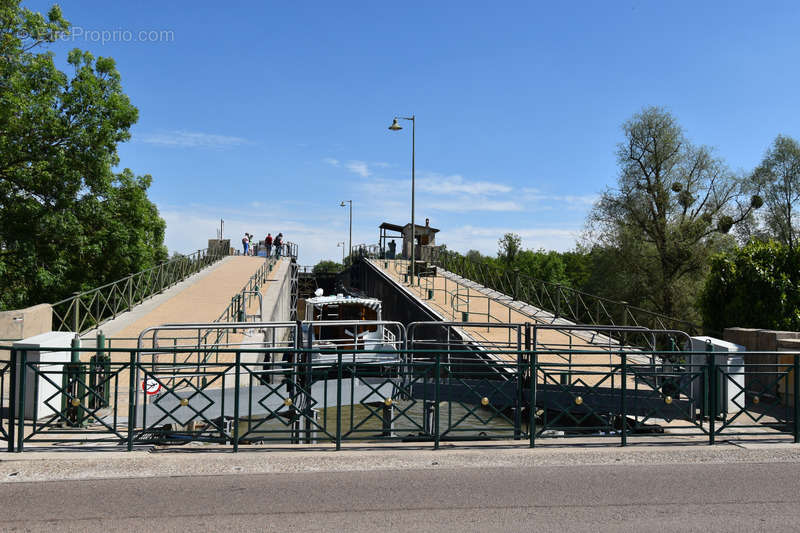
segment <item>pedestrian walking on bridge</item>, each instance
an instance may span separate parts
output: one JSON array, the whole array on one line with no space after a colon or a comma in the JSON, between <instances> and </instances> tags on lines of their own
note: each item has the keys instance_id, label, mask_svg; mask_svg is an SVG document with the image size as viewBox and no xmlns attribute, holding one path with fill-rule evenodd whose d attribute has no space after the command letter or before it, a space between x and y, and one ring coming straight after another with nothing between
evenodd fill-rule
<instances>
[{"instance_id":1,"label":"pedestrian walking on bridge","mask_svg":"<svg viewBox=\"0 0 800 533\"><path fill-rule=\"evenodd\" d=\"M268 259L271 255L273 242L273 238L270 233L268 233L264 240L266 252L266 256Z\"/></svg>"}]
</instances>

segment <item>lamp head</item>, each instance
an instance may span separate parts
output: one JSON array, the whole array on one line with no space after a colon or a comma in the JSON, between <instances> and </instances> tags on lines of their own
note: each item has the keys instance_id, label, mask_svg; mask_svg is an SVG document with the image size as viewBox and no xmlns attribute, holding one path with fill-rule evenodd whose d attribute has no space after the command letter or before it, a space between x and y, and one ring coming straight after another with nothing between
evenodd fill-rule
<instances>
[{"instance_id":1,"label":"lamp head","mask_svg":"<svg viewBox=\"0 0 800 533\"><path fill-rule=\"evenodd\" d=\"M340 205L341 207L345 207L345 202L343 201L341 201Z\"/></svg>"},{"instance_id":2,"label":"lamp head","mask_svg":"<svg viewBox=\"0 0 800 533\"><path fill-rule=\"evenodd\" d=\"M394 131L398 131L402 129L402 127L399 123L397 117L395 117L392 124L387 128Z\"/></svg>"}]
</instances>

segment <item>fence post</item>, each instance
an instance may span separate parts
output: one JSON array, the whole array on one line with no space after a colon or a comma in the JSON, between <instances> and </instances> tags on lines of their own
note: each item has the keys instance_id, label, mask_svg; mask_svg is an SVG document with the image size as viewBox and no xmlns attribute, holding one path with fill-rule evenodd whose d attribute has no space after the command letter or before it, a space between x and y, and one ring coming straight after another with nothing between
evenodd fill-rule
<instances>
[{"instance_id":1,"label":"fence post","mask_svg":"<svg viewBox=\"0 0 800 533\"><path fill-rule=\"evenodd\" d=\"M18 370L19 379L18 408L16 416L18 425L17 443L16 452L20 454L23 450L24 440L25 397L26 389L26 378L27 350L22 349L21 364Z\"/></svg>"},{"instance_id":2,"label":"fence post","mask_svg":"<svg viewBox=\"0 0 800 533\"><path fill-rule=\"evenodd\" d=\"M531 353L529 361L531 381L530 384L530 415L529 442L529 447L534 449L535 445L536 425L535 427L536 417L537 374L538 358L535 350Z\"/></svg>"},{"instance_id":3,"label":"fence post","mask_svg":"<svg viewBox=\"0 0 800 533\"><path fill-rule=\"evenodd\" d=\"M136 352L132 350L130 353L129 366L129 397L128 420L127 451L132 451L135 426L137 389L136 388L136 363Z\"/></svg>"},{"instance_id":4,"label":"fence post","mask_svg":"<svg viewBox=\"0 0 800 533\"><path fill-rule=\"evenodd\" d=\"M799 356L795 353L793 361L794 368L793 371L794 376L793 383L794 409L794 443L800 443L800 420L798 420L798 416L800 413L800 408L798 405L798 400L800 400L800 379L798 379L800 372L800 361Z\"/></svg>"},{"instance_id":5,"label":"fence post","mask_svg":"<svg viewBox=\"0 0 800 533\"><path fill-rule=\"evenodd\" d=\"M622 375L621 378L620 410L621 428L621 446L626 446L627 442L627 428L626 405L627 373L627 354L622 351L621 356Z\"/></svg>"},{"instance_id":6,"label":"fence post","mask_svg":"<svg viewBox=\"0 0 800 533\"><path fill-rule=\"evenodd\" d=\"M434 449L439 449L440 439L440 409L439 405L440 391L440 372L441 354L436 354L435 369L435 378L434 401Z\"/></svg>"},{"instance_id":7,"label":"fence post","mask_svg":"<svg viewBox=\"0 0 800 533\"><path fill-rule=\"evenodd\" d=\"M516 376L516 388L517 388L515 400L514 439L518 441L521 437L521 428L522 421L521 414L523 390L524 371L522 363L522 353L520 343L520 326L517 326L517 353Z\"/></svg>"},{"instance_id":8,"label":"fence post","mask_svg":"<svg viewBox=\"0 0 800 533\"><path fill-rule=\"evenodd\" d=\"M133 305L133 277L132 275L128 277L128 308L129 312L132 309Z\"/></svg>"},{"instance_id":9,"label":"fence post","mask_svg":"<svg viewBox=\"0 0 800 533\"><path fill-rule=\"evenodd\" d=\"M73 317L74 321L74 325L73 332L77 334L79 333L80 315L80 301L79 292L73 292L74 300L73 298L74 308L74 313Z\"/></svg>"},{"instance_id":10,"label":"fence post","mask_svg":"<svg viewBox=\"0 0 800 533\"><path fill-rule=\"evenodd\" d=\"M717 412L717 374L716 370L715 357L713 353L706 353L707 367L709 378L709 383L708 392L710 397L708 404L710 406L709 419L709 444L712 445L715 443L715 424Z\"/></svg>"},{"instance_id":11,"label":"fence post","mask_svg":"<svg viewBox=\"0 0 800 533\"><path fill-rule=\"evenodd\" d=\"M239 419L240 401L239 397L240 389L240 369L241 363L240 352L237 350L235 360L235 376L234 399L233 441L233 451L234 453L238 452L239 440Z\"/></svg>"},{"instance_id":12,"label":"fence post","mask_svg":"<svg viewBox=\"0 0 800 533\"><path fill-rule=\"evenodd\" d=\"M17 367L18 363L17 358L17 351L13 349L11 350L10 367L10 376L9 405L8 418L9 422L8 427L8 452L14 452L15 432L15 420L17 405Z\"/></svg>"},{"instance_id":13,"label":"fence post","mask_svg":"<svg viewBox=\"0 0 800 533\"><path fill-rule=\"evenodd\" d=\"M336 449L337 451L341 449L341 421L342 377L342 355L340 350L337 356L337 396L336 419Z\"/></svg>"}]
</instances>

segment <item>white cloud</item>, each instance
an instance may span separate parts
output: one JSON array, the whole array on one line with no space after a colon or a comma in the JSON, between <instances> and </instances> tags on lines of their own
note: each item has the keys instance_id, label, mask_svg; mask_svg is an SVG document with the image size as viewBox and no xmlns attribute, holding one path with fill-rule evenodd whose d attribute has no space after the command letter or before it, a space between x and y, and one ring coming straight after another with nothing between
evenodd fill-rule
<instances>
[{"instance_id":1,"label":"white cloud","mask_svg":"<svg viewBox=\"0 0 800 533\"><path fill-rule=\"evenodd\" d=\"M223 148L251 144L247 139L240 137L211 134L199 132L192 132L184 130L175 130L171 131L151 134L146 134L135 139L145 143L171 147L202 148Z\"/></svg>"},{"instance_id":2,"label":"white cloud","mask_svg":"<svg viewBox=\"0 0 800 533\"><path fill-rule=\"evenodd\" d=\"M469 195L488 195L508 193L512 191L512 188L504 184L487 181L469 181L464 179L463 176L457 174L451 175L445 175L434 173L427 173L420 182L420 188L425 191L440 194L448 194L461 193Z\"/></svg>"},{"instance_id":3,"label":"white cloud","mask_svg":"<svg viewBox=\"0 0 800 533\"><path fill-rule=\"evenodd\" d=\"M350 171L359 175L363 178L369 177L372 173L369 169L369 165L363 161L354 160L349 162L344 166Z\"/></svg>"},{"instance_id":4,"label":"white cloud","mask_svg":"<svg viewBox=\"0 0 800 533\"><path fill-rule=\"evenodd\" d=\"M513 196L513 189L505 184L486 181L469 181L458 175L446 175L428 173L417 181L417 190L416 201L420 210L428 209L454 213L523 211L526 207ZM410 189L410 180L393 180L381 178L375 178L362 185L372 198L381 199L381 203L386 204L390 198L404 197ZM402 201L397 204L404 206L406 201Z\"/></svg>"},{"instance_id":5,"label":"white cloud","mask_svg":"<svg viewBox=\"0 0 800 533\"><path fill-rule=\"evenodd\" d=\"M278 232L282 232L287 240L298 244L300 265L313 265L323 259L341 260L341 249L335 245L347 237L346 216L327 216L324 212L317 220L297 220L291 218L291 213L297 210L279 208L267 211L262 209L246 208L231 209L218 206L205 205L184 207L170 206L160 208L161 215L167 223L165 242L170 252L190 253L207 247L209 238L215 238L220 225L220 218L224 218L224 237L231 239L231 246L241 249L241 238L245 231L262 240L268 231L274 235ZM364 241L358 239L363 233L354 228L353 245ZM373 240L377 239L369 231L369 235ZM330 212L338 214L333 206ZM206 213L218 213L213 217Z\"/></svg>"},{"instance_id":6,"label":"white cloud","mask_svg":"<svg viewBox=\"0 0 800 533\"><path fill-rule=\"evenodd\" d=\"M485 255L496 255L498 247L497 241L506 233L515 233L521 236L523 249L532 249L536 250L542 248L546 250L568 251L574 248L581 231L579 227L565 228L552 227L536 228L494 227L478 227L468 225L441 232L441 238L437 234L437 243L440 241L447 244L448 248L463 252L473 248Z\"/></svg>"},{"instance_id":7,"label":"white cloud","mask_svg":"<svg viewBox=\"0 0 800 533\"><path fill-rule=\"evenodd\" d=\"M523 211L522 205L514 201L503 201L483 200L479 202L466 202L458 199L450 201L427 201L421 202L421 207L443 211L463 213L473 211L505 212L506 211Z\"/></svg>"},{"instance_id":8,"label":"white cloud","mask_svg":"<svg viewBox=\"0 0 800 533\"><path fill-rule=\"evenodd\" d=\"M335 167L339 167L340 163L340 161L334 158L331 158L327 157L323 159L323 162L327 164Z\"/></svg>"},{"instance_id":9,"label":"white cloud","mask_svg":"<svg viewBox=\"0 0 800 533\"><path fill-rule=\"evenodd\" d=\"M546 203L550 204L557 203L565 204L569 210L585 210L591 207L599 200L599 194L575 195L561 195L545 194L534 188L523 188L523 196L524 201Z\"/></svg>"}]
</instances>

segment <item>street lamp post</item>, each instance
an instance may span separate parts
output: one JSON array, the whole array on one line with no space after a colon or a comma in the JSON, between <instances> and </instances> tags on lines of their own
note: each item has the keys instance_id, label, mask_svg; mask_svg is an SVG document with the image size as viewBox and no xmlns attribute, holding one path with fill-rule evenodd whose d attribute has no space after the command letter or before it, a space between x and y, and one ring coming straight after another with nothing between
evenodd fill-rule
<instances>
[{"instance_id":1,"label":"street lamp post","mask_svg":"<svg viewBox=\"0 0 800 533\"><path fill-rule=\"evenodd\" d=\"M345 245L346 243L342 241L341 241L337 243L337 247L341 247L342 249L342 264L344 267L345 257Z\"/></svg>"},{"instance_id":2,"label":"street lamp post","mask_svg":"<svg viewBox=\"0 0 800 533\"><path fill-rule=\"evenodd\" d=\"M340 207L345 207L345 202L349 202L349 256L352 256L352 200L349 200L340 202ZM344 248L343 251L344 253Z\"/></svg>"},{"instance_id":3,"label":"street lamp post","mask_svg":"<svg viewBox=\"0 0 800 533\"><path fill-rule=\"evenodd\" d=\"M412 114L411 117L395 117L389 129L393 131L399 131L403 127L398 123L398 119L408 120L412 122L412 176L411 199L411 260L410 277L412 286L414 282L415 266L415 115Z\"/></svg>"}]
</instances>

